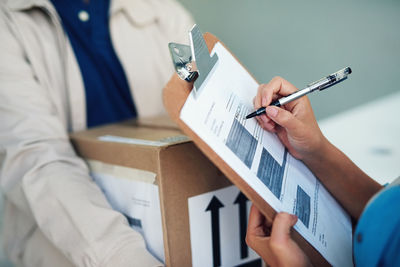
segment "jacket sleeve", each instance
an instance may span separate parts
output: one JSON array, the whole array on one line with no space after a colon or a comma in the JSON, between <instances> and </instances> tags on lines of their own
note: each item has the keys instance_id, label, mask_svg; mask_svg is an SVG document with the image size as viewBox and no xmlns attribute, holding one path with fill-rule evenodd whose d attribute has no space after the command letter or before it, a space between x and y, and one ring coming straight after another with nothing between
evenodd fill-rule
<instances>
[{"instance_id":1,"label":"jacket sleeve","mask_svg":"<svg viewBox=\"0 0 400 267\"><path fill-rule=\"evenodd\" d=\"M84 161L76 155L69 141L67 131L45 87L40 84L26 55L12 29L11 23L0 8L0 166L1 188L7 198L20 210L33 217L44 235L76 266L157 266L162 265L146 251L143 238L129 227L125 218L110 207L101 191L91 179Z\"/></svg>"},{"instance_id":2,"label":"jacket sleeve","mask_svg":"<svg viewBox=\"0 0 400 267\"><path fill-rule=\"evenodd\" d=\"M174 0L166 0L162 2L158 1L156 6L159 15L161 31L168 37L169 42L174 42L189 45L189 32L195 23L191 15L178 1Z\"/></svg>"}]
</instances>

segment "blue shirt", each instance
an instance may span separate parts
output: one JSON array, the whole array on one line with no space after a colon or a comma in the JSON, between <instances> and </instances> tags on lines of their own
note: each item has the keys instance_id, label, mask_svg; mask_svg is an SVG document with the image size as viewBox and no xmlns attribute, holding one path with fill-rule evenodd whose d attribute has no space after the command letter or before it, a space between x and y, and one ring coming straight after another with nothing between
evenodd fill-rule
<instances>
[{"instance_id":1,"label":"blue shirt","mask_svg":"<svg viewBox=\"0 0 400 267\"><path fill-rule=\"evenodd\" d=\"M84 83L86 96L87 126L90 127L102 124L114 122L136 117L136 110L125 73L112 45L109 28L109 0L103 0L89 1L85 4L83 0L52 0L53 3L62 21L63 26L68 36L78 62Z\"/></svg>"},{"instance_id":2,"label":"blue shirt","mask_svg":"<svg viewBox=\"0 0 400 267\"><path fill-rule=\"evenodd\" d=\"M376 195L367 205L357 225L353 241L355 266L400 266L400 184L388 186Z\"/></svg>"}]
</instances>

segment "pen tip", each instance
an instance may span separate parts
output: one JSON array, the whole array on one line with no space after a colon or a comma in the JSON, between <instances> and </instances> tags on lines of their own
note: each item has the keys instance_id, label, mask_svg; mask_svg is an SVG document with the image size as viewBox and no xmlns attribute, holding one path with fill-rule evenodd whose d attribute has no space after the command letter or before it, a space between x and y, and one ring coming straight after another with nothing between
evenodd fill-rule
<instances>
[{"instance_id":1,"label":"pen tip","mask_svg":"<svg viewBox=\"0 0 400 267\"><path fill-rule=\"evenodd\" d=\"M257 114L254 112L246 116L246 119L249 119L255 116Z\"/></svg>"}]
</instances>

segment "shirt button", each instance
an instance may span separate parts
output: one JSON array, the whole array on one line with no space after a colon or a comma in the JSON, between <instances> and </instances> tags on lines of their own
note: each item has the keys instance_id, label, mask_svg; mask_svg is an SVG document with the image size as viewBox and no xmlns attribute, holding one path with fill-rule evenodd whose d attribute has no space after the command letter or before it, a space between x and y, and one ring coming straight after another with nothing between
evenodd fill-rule
<instances>
[{"instance_id":1,"label":"shirt button","mask_svg":"<svg viewBox=\"0 0 400 267\"><path fill-rule=\"evenodd\" d=\"M78 17L82 22L86 22L88 21L90 17L88 12L84 10L81 10L80 12L79 10Z\"/></svg>"},{"instance_id":2,"label":"shirt button","mask_svg":"<svg viewBox=\"0 0 400 267\"><path fill-rule=\"evenodd\" d=\"M357 242L360 243L362 242L362 234L360 233L358 233L356 237Z\"/></svg>"}]
</instances>

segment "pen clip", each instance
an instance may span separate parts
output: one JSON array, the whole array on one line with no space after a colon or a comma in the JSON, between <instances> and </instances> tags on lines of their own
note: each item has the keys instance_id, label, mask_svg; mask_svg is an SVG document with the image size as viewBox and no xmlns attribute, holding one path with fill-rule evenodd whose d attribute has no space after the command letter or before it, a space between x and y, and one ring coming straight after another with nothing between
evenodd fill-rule
<instances>
[{"instance_id":1,"label":"pen clip","mask_svg":"<svg viewBox=\"0 0 400 267\"><path fill-rule=\"evenodd\" d=\"M327 81L327 77L323 77L325 78L321 78L321 79L311 83L306 86L309 87L313 87L312 91L318 90L322 90L324 89L324 85L325 87L329 81L328 79Z\"/></svg>"},{"instance_id":2,"label":"pen clip","mask_svg":"<svg viewBox=\"0 0 400 267\"><path fill-rule=\"evenodd\" d=\"M319 80L308 85L308 87L313 87L311 91L319 90L321 91L330 87L338 83L347 79L348 75L352 73L352 71L350 67L346 67L330 75Z\"/></svg>"},{"instance_id":3,"label":"pen clip","mask_svg":"<svg viewBox=\"0 0 400 267\"><path fill-rule=\"evenodd\" d=\"M322 88L319 88L320 91L324 90L330 87L343 81L347 79L348 78L347 76L343 78L330 83L326 85L321 87Z\"/></svg>"}]
</instances>

